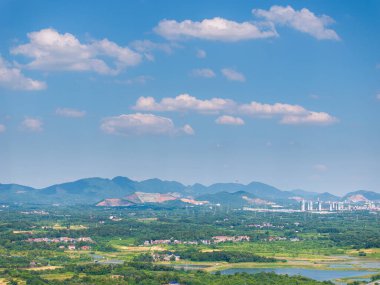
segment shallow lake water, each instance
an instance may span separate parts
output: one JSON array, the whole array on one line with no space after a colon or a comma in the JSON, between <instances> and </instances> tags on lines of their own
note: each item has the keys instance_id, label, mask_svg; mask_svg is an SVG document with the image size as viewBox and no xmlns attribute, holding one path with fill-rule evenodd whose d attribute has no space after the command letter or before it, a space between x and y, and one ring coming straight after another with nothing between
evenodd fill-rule
<instances>
[{"instance_id":1,"label":"shallow lake water","mask_svg":"<svg viewBox=\"0 0 380 285\"><path fill-rule=\"evenodd\" d=\"M322 281L332 280L340 278L357 277L377 273L375 272L364 271L356 270L317 270L313 269L293 268L233 268L229 269L223 270L220 272L223 274L233 274L239 272L244 272L252 274L262 272L273 272L277 274L298 275L304 276L310 278L317 280Z\"/></svg>"}]
</instances>

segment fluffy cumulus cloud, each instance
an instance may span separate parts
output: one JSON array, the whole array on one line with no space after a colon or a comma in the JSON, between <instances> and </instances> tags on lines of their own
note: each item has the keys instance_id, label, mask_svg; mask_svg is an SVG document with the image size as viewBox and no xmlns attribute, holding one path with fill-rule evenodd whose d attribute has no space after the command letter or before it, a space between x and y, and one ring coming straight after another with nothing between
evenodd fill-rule
<instances>
[{"instance_id":1,"label":"fluffy cumulus cloud","mask_svg":"<svg viewBox=\"0 0 380 285\"><path fill-rule=\"evenodd\" d=\"M5 125L1 124L0 125L0 133L2 133L6 131L6 129Z\"/></svg>"},{"instance_id":2,"label":"fluffy cumulus cloud","mask_svg":"<svg viewBox=\"0 0 380 285\"><path fill-rule=\"evenodd\" d=\"M217 119L220 123L230 121L244 123L240 121L238 117L232 117L231 115L252 117L257 118L277 118L281 124L298 125L304 124L317 125L329 125L338 122L336 118L329 114L324 112L317 112L308 110L302 106L282 103L268 104L256 102L255 101L248 103L240 104L230 99L218 98L214 98L202 100L188 94L181 94L173 98L167 97L157 101L152 97L140 97L132 108L139 111L164 112L190 112L192 111L205 114L218 114L225 115Z\"/></svg>"},{"instance_id":3,"label":"fluffy cumulus cloud","mask_svg":"<svg viewBox=\"0 0 380 285\"><path fill-rule=\"evenodd\" d=\"M158 116L151 114L135 113L133 114L125 114L118 116L110 117L103 120L100 126L101 130L108 134L121 135L125 136L156 135L171 135L182 134L193 135L194 131L190 125L186 125L181 128L176 127L171 119L166 117Z\"/></svg>"},{"instance_id":4,"label":"fluffy cumulus cloud","mask_svg":"<svg viewBox=\"0 0 380 285\"><path fill-rule=\"evenodd\" d=\"M239 107L239 111L244 114L257 116L261 116L265 117L268 116L270 117L276 115L302 115L307 113L307 110L301 106L281 103L269 104L265 104L254 101L248 104L241 104Z\"/></svg>"},{"instance_id":5,"label":"fluffy cumulus cloud","mask_svg":"<svg viewBox=\"0 0 380 285\"><path fill-rule=\"evenodd\" d=\"M248 22L243 22L241 23L218 17L210 19L205 19L201 21L184 20L181 23L174 20L162 20L154 29L155 32L167 39L173 40L178 39L195 38L209 40L232 42L236 41L245 40L265 38L276 37L277 33L272 25L265 24L265 25Z\"/></svg>"},{"instance_id":6,"label":"fluffy cumulus cloud","mask_svg":"<svg viewBox=\"0 0 380 285\"><path fill-rule=\"evenodd\" d=\"M239 108L240 112L244 114L266 118L277 117L281 117L280 124L297 125L305 124L316 125L328 125L338 122L337 118L334 117L327 113L323 112L316 112L308 110L301 106L297 105L287 104L281 103L269 104L265 104L256 102L252 102L248 104L242 104Z\"/></svg>"},{"instance_id":7,"label":"fluffy cumulus cloud","mask_svg":"<svg viewBox=\"0 0 380 285\"><path fill-rule=\"evenodd\" d=\"M334 117L327 113L323 112L318 112L308 111L304 114L300 115L285 115L281 120L281 124L298 125L303 124L308 125L306 124L315 125L328 125L338 122L337 118Z\"/></svg>"},{"instance_id":8,"label":"fluffy cumulus cloud","mask_svg":"<svg viewBox=\"0 0 380 285\"><path fill-rule=\"evenodd\" d=\"M320 40L338 40L340 39L337 33L333 30L327 27L335 21L330 17L326 15L317 16L311 11L305 8L298 10L293 9L291 6L286 6L286 7L274 5L268 10L259 9L255 9L251 12L256 16L262 18L275 24L286 26L290 27L297 30L308 34Z\"/></svg>"},{"instance_id":9,"label":"fluffy cumulus cloud","mask_svg":"<svg viewBox=\"0 0 380 285\"><path fill-rule=\"evenodd\" d=\"M228 115L224 115L219 117L214 121L218 124L229 125L243 125L245 124L244 120L238 117L236 117Z\"/></svg>"},{"instance_id":10,"label":"fluffy cumulus cloud","mask_svg":"<svg viewBox=\"0 0 380 285\"><path fill-rule=\"evenodd\" d=\"M235 104L232 100L219 98L213 98L209 100L204 100L198 99L188 94L181 94L173 98L168 97L163 99L157 103L153 97L141 97L137 100L136 104L133 108L140 111L159 111L163 112L170 111L181 111L185 112L187 111L210 112L217 112L225 110L233 109Z\"/></svg>"},{"instance_id":11,"label":"fluffy cumulus cloud","mask_svg":"<svg viewBox=\"0 0 380 285\"><path fill-rule=\"evenodd\" d=\"M211 78L215 77L216 76L215 72L211 69L207 68L202 68L200 69L194 69L191 71L191 75L196 77Z\"/></svg>"},{"instance_id":12,"label":"fluffy cumulus cloud","mask_svg":"<svg viewBox=\"0 0 380 285\"><path fill-rule=\"evenodd\" d=\"M141 55L127 47L122 47L107 39L99 40L95 40L88 43L82 43L73 35L69 33L62 34L51 28L28 33L29 42L15 47L11 49L11 53L15 55L22 55L32 59L25 67L32 69L48 71L60 70L69 71L92 71L101 74L106 74L115 75L128 66L133 66L138 64L141 60Z\"/></svg>"},{"instance_id":13,"label":"fluffy cumulus cloud","mask_svg":"<svg viewBox=\"0 0 380 285\"><path fill-rule=\"evenodd\" d=\"M46 89L47 86L45 82L40 81L29 78L22 74L21 70L19 68L15 67L8 63L0 56L0 86L11 89L16 90L24 90L28 91L41 90Z\"/></svg>"},{"instance_id":14,"label":"fluffy cumulus cloud","mask_svg":"<svg viewBox=\"0 0 380 285\"><path fill-rule=\"evenodd\" d=\"M64 117L75 118L80 118L85 116L86 114L86 112L84 111L68 108L57 108L55 113L60 116Z\"/></svg>"},{"instance_id":15,"label":"fluffy cumulus cloud","mask_svg":"<svg viewBox=\"0 0 380 285\"><path fill-rule=\"evenodd\" d=\"M26 117L22 122L22 129L26 131L33 132L39 132L43 131L43 123L41 119L30 117Z\"/></svg>"},{"instance_id":16,"label":"fluffy cumulus cloud","mask_svg":"<svg viewBox=\"0 0 380 285\"><path fill-rule=\"evenodd\" d=\"M224 77L225 76L228 80L235 81L244 82L246 80L245 76L241 73L233 69L227 68L223 68L221 71Z\"/></svg>"}]
</instances>

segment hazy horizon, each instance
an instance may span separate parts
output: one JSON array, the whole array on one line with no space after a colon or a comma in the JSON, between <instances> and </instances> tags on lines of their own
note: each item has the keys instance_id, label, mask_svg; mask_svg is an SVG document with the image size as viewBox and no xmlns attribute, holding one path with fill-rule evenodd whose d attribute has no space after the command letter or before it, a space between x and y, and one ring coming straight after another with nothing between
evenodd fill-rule
<instances>
[{"instance_id":1,"label":"hazy horizon","mask_svg":"<svg viewBox=\"0 0 380 285\"><path fill-rule=\"evenodd\" d=\"M287 189L282 188L270 183L267 183L263 181L258 181L254 180L246 182L236 181L216 181L212 183L203 183L195 181L196 182L186 183L173 179L165 179L157 177L151 177L136 179L132 177L123 175L117 175L115 176L107 177L97 176L77 178L76 179L57 182L40 186L36 185L32 185L20 183L11 182L5 183L0 182L0 184L16 184L31 187L37 189L42 189L46 188L50 186L74 182L85 179L90 179L94 178L107 179L111 180L117 177L122 177L127 178L134 181L141 182L147 180L157 179L163 181L173 182L177 182L187 187L190 187L199 184L208 187L215 184L236 184L247 185L251 183L256 183L254 182L266 184L274 187L282 191L292 191L299 190L303 191L321 193L330 192L328 191L313 191L306 189L297 188ZM339 193L332 192L330 193L339 196L343 196L350 192L362 190L375 192L379 193L378 191L374 191L370 189L354 189L356 190Z\"/></svg>"}]
</instances>

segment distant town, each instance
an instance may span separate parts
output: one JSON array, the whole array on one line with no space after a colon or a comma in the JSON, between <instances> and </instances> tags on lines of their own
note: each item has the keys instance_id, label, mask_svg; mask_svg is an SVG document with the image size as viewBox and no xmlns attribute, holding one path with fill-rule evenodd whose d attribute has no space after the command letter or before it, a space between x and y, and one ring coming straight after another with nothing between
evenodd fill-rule
<instances>
[{"instance_id":1,"label":"distant town","mask_svg":"<svg viewBox=\"0 0 380 285\"><path fill-rule=\"evenodd\" d=\"M349 211L359 211L363 210L376 211L380 211L380 203L376 204L376 203L371 201L367 201L363 203L359 203L350 201L338 202L327 202L317 201L317 202L302 200L300 203L300 211L303 212L308 211L315 212L326 212Z\"/></svg>"},{"instance_id":2,"label":"distant town","mask_svg":"<svg viewBox=\"0 0 380 285\"><path fill-rule=\"evenodd\" d=\"M290 213L301 212L308 212L320 214L325 214L341 212L364 211L380 211L380 203L372 201L358 202L348 201L338 202L326 201L328 202L321 201L301 200L299 203L299 209L289 208L275 204L271 204L271 208L263 208L243 207L243 210L249 211L260 212L286 212Z\"/></svg>"}]
</instances>

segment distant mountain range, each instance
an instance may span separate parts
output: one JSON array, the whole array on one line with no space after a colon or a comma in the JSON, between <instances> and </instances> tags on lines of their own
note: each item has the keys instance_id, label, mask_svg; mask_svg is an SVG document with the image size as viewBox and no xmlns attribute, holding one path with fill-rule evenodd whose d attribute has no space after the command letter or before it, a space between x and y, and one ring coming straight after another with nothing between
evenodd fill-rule
<instances>
[{"instance_id":1,"label":"distant mountain range","mask_svg":"<svg viewBox=\"0 0 380 285\"><path fill-rule=\"evenodd\" d=\"M155 199L175 197L167 200L175 200L195 204L199 201L207 201L214 203L242 206L252 204L263 204L277 203L281 205L295 203L303 199L317 201L335 201L350 200L359 202L368 200L375 201L380 201L380 193L362 190L349 193L342 198L329 193L321 193L298 190L285 191L264 183L254 182L246 185L237 183L218 183L208 186L197 184L187 186L175 181L165 181L158 179L150 179L142 181L135 181L128 178L119 176L112 179L98 178L87 178L65 183L53 185L42 189L36 189L31 187L15 184L0 184L0 203L56 204L87 204L112 203L112 198L115 203L127 204L156 203ZM151 195L144 196L144 193L151 193Z\"/></svg>"}]
</instances>

